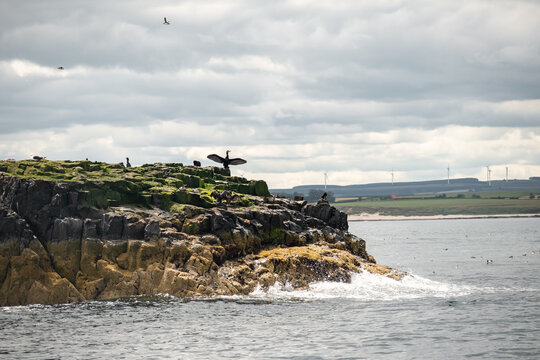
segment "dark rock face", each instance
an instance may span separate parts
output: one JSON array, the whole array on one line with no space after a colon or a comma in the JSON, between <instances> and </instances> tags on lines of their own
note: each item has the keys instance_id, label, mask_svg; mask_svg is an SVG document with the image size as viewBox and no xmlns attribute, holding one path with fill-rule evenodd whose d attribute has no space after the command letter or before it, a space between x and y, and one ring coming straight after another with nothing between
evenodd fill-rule
<instances>
[{"instance_id":1,"label":"dark rock face","mask_svg":"<svg viewBox=\"0 0 540 360\"><path fill-rule=\"evenodd\" d=\"M159 223L156 221L151 221L146 224L144 228L144 239L149 240L159 237L161 232L159 227Z\"/></svg>"},{"instance_id":2,"label":"dark rock face","mask_svg":"<svg viewBox=\"0 0 540 360\"><path fill-rule=\"evenodd\" d=\"M34 238L33 234L26 221L13 211L5 208L0 208L0 244L12 241L23 247L27 247Z\"/></svg>"},{"instance_id":3,"label":"dark rock face","mask_svg":"<svg viewBox=\"0 0 540 360\"><path fill-rule=\"evenodd\" d=\"M305 205L302 209L302 213L308 216L316 218L321 220L330 226L337 229L344 230L348 230L347 214L338 210L334 207L330 206L327 202L319 202L316 204L309 204Z\"/></svg>"},{"instance_id":4,"label":"dark rock face","mask_svg":"<svg viewBox=\"0 0 540 360\"><path fill-rule=\"evenodd\" d=\"M51 237L49 241L53 242L57 242L73 240L79 240L82 238L83 230L83 220L79 218L58 218L54 220L51 233Z\"/></svg>"},{"instance_id":5,"label":"dark rock face","mask_svg":"<svg viewBox=\"0 0 540 360\"><path fill-rule=\"evenodd\" d=\"M124 239L124 232L125 218L123 215L112 213L105 213L103 217L101 224L102 228L102 238L105 240Z\"/></svg>"},{"instance_id":6,"label":"dark rock face","mask_svg":"<svg viewBox=\"0 0 540 360\"><path fill-rule=\"evenodd\" d=\"M177 296L203 296L223 294L247 294L258 285L269 286L277 282L290 282L305 287L312 280L331 279L347 281L351 271L375 269L374 259L366 252L364 241L347 232L347 216L327 203L309 204L304 202L250 196L253 206L238 207L225 201L214 207L206 208L188 205L170 212L157 208L119 207L100 209L87 206L84 200L87 194L68 185L47 181L10 176L0 173L0 306L34 303L58 303L91 299L109 299L140 294L168 293ZM390 268L378 267L375 271L397 276Z\"/></svg>"},{"instance_id":7,"label":"dark rock face","mask_svg":"<svg viewBox=\"0 0 540 360\"><path fill-rule=\"evenodd\" d=\"M96 239L101 238L102 230L99 225L101 224L99 220L97 220L87 219L89 218L85 219L83 229L83 233L82 237L86 239Z\"/></svg>"}]
</instances>

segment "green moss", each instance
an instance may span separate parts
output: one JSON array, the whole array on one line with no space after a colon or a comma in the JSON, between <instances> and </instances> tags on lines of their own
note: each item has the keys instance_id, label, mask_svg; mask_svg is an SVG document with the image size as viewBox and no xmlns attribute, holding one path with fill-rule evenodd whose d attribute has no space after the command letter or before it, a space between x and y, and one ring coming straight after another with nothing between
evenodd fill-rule
<instances>
[{"instance_id":1,"label":"green moss","mask_svg":"<svg viewBox=\"0 0 540 360\"><path fill-rule=\"evenodd\" d=\"M270 231L270 236L273 241L274 244L280 244L284 243L286 236L286 234L284 230L280 228L275 228Z\"/></svg>"},{"instance_id":2,"label":"green moss","mask_svg":"<svg viewBox=\"0 0 540 360\"><path fill-rule=\"evenodd\" d=\"M236 190L234 190L240 193L247 194L253 194L253 190L251 186L248 184L238 184Z\"/></svg>"},{"instance_id":3,"label":"green moss","mask_svg":"<svg viewBox=\"0 0 540 360\"><path fill-rule=\"evenodd\" d=\"M86 161L88 160L76 161L24 160L22 161L0 161L0 171L14 176L66 183L87 194L82 201L88 205L104 208L112 204L116 205L129 204L148 206L152 205L157 198L161 208L168 209L177 204L186 204L208 208L216 205L216 200L211 195L213 190L230 190L240 195L242 200L234 202L234 206L251 206L254 202L244 195L268 195L268 189L265 181L252 181L239 177L230 177L230 170L216 167L198 167L188 166L184 167L181 163L166 163L146 164L139 167L126 168L120 163L114 164Z\"/></svg>"},{"instance_id":4,"label":"green moss","mask_svg":"<svg viewBox=\"0 0 540 360\"><path fill-rule=\"evenodd\" d=\"M208 208L213 206L213 204L212 199L207 196L201 196L201 194L195 193L188 193L188 203L197 206Z\"/></svg>"},{"instance_id":5,"label":"green moss","mask_svg":"<svg viewBox=\"0 0 540 360\"><path fill-rule=\"evenodd\" d=\"M189 204L189 196L187 191L183 190L180 190L175 193L175 200L177 203L184 204Z\"/></svg>"},{"instance_id":6,"label":"green moss","mask_svg":"<svg viewBox=\"0 0 540 360\"><path fill-rule=\"evenodd\" d=\"M38 175L38 169L37 169L33 167L27 167L26 169L25 167L23 174L28 177L34 175Z\"/></svg>"},{"instance_id":7,"label":"green moss","mask_svg":"<svg viewBox=\"0 0 540 360\"><path fill-rule=\"evenodd\" d=\"M104 191L98 187L91 187L87 189L87 191L85 201L90 206L94 206L100 208L104 208L108 206L107 198Z\"/></svg>"},{"instance_id":8,"label":"green moss","mask_svg":"<svg viewBox=\"0 0 540 360\"><path fill-rule=\"evenodd\" d=\"M191 218L200 214L204 211L202 208L195 206L187 204L180 204L174 203L171 207L169 211L173 213L185 214L186 218Z\"/></svg>"},{"instance_id":9,"label":"green moss","mask_svg":"<svg viewBox=\"0 0 540 360\"><path fill-rule=\"evenodd\" d=\"M142 186L143 189L150 189L152 188L161 186L161 183L156 181L150 180L144 180L140 182Z\"/></svg>"},{"instance_id":10,"label":"green moss","mask_svg":"<svg viewBox=\"0 0 540 360\"><path fill-rule=\"evenodd\" d=\"M254 204L253 200L245 196L242 196L241 199L241 201L237 204L238 206L247 207L253 206Z\"/></svg>"},{"instance_id":11,"label":"green moss","mask_svg":"<svg viewBox=\"0 0 540 360\"><path fill-rule=\"evenodd\" d=\"M201 207L208 208L215 206L216 202L207 189L199 189L198 192L192 191L188 189L178 189L174 194L174 201L181 204L189 204Z\"/></svg>"},{"instance_id":12,"label":"green moss","mask_svg":"<svg viewBox=\"0 0 540 360\"><path fill-rule=\"evenodd\" d=\"M193 222L188 222L190 223L185 223L182 228L182 232L186 232L185 233L194 235L199 234L200 230L200 228L199 223Z\"/></svg>"},{"instance_id":13,"label":"green moss","mask_svg":"<svg viewBox=\"0 0 540 360\"><path fill-rule=\"evenodd\" d=\"M188 205L189 206L191 205L175 203L173 204L172 204L169 210L170 212L175 213L183 213Z\"/></svg>"},{"instance_id":14,"label":"green moss","mask_svg":"<svg viewBox=\"0 0 540 360\"><path fill-rule=\"evenodd\" d=\"M254 194L252 195L261 196L269 196L270 194L266 182L261 180L259 180L254 182Z\"/></svg>"},{"instance_id":15,"label":"green moss","mask_svg":"<svg viewBox=\"0 0 540 360\"><path fill-rule=\"evenodd\" d=\"M228 190L243 194L261 196L269 196L268 186L267 186L266 182L259 180L261 181L254 181L239 183L233 183L235 182L223 184L223 186ZM222 187L220 183L218 186L217 184L215 188Z\"/></svg>"},{"instance_id":16,"label":"green moss","mask_svg":"<svg viewBox=\"0 0 540 360\"><path fill-rule=\"evenodd\" d=\"M173 178L175 177L170 177L166 179L165 180L165 184L168 186L175 187L173 188L178 188L184 185L184 183L181 179Z\"/></svg>"}]
</instances>

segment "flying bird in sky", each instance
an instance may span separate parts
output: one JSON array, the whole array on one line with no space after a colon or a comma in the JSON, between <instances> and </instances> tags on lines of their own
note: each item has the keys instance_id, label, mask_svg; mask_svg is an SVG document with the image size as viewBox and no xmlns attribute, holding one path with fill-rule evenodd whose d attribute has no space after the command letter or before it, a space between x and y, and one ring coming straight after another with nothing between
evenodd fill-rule
<instances>
[{"instance_id":1,"label":"flying bird in sky","mask_svg":"<svg viewBox=\"0 0 540 360\"><path fill-rule=\"evenodd\" d=\"M169 25L170 25L170 24L169 20L168 22L165 16L164 19L164 23L162 24Z\"/></svg>"},{"instance_id":2,"label":"flying bird in sky","mask_svg":"<svg viewBox=\"0 0 540 360\"><path fill-rule=\"evenodd\" d=\"M65 69L61 66L56 68L59 70L63 70Z\"/></svg>"},{"instance_id":3,"label":"flying bird in sky","mask_svg":"<svg viewBox=\"0 0 540 360\"><path fill-rule=\"evenodd\" d=\"M239 158L235 158L231 159L229 158L229 154L230 150L226 150L226 157L224 158L216 154L211 154L207 156L207 158L216 162L221 163L223 164L224 168L229 168L229 165L239 165L247 163L247 161L243 159Z\"/></svg>"}]
</instances>

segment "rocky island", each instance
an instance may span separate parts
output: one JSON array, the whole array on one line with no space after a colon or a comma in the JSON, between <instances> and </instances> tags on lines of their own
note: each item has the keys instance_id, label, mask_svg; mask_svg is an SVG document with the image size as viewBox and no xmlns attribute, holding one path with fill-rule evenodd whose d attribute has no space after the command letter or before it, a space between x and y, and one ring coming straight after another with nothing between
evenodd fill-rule
<instances>
[{"instance_id":1,"label":"rocky island","mask_svg":"<svg viewBox=\"0 0 540 360\"><path fill-rule=\"evenodd\" d=\"M228 168L185 166L179 163L156 163L136 167L88 161L0 161L0 305L53 304L89 300L112 299L140 295L168 294L179 297L246 295L258 287L264 289L277 284L288 284L295 288L308 288L311 282L324 280L349 282L353 272L368 271L399 279L404 274L385 266L378 265L366 251L365 241L349 233L346 215L327 203L314 204L271 197L265 182L232 176Z\"/></svg>"}]
</instances>

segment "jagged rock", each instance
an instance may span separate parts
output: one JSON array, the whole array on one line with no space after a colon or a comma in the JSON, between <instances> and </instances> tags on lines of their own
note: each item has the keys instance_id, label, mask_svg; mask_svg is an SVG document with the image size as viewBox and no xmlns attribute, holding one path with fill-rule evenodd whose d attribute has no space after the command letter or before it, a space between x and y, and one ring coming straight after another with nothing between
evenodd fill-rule
<instances>
[{"instance_id":1,"label":"jagged rock","mask_svg":"<svg viewBox=\"0 0 540 360\"><path fill-rule=\"evenodd\" d=\"M123 215L114 213L107 213L103 215L102 224L102 228L101 232L102 234L102 238L106 240L116 240L123 239L124 228L125 218Z\"/></svg>"},{"instance_id":2,"label":"jagged rock","mask_svg":"<svg viewBox=\"0 0 540 360\"><path fill-rule=\"evenodd\" d=\"M40 258L38 254L29 248L25 248L20 255L10 257L9 261L10 267L6 275L0 288L0 304L9 305L20 305L36 303L51 304L80 301L85 299L73 285L72 283L55 272L45 272L40 265Z\"/></svg>"},{"instance_id":3,"label":"jagged rock","mask_svg":"<svg viewBox=\"0 0 540 360\"><path fill-rule=\"evenodd\" d=\"M302 211L305 215L319 219L323 221L330 226L339 229L344 230L348 230L347 214L340 211L334 207L330 206L327 202L320 202L316 204L308 204L302 208Z\"/></svg>"},{"instance_id":4,"label":"jagged rock","mask_svg":"<svg viewBox=\"0 0 540 360\"><path fill-rule=\"evenodd\" d=\"M184 167L180 164L156 164L127 168L106 164L86 162L53 162L44 160L39 162L10 162L0 167L11 174L0 173L0 306L36 303L57 303L96 299L112 299L134 295L166 293L176 296L201 296L247 294L258 286L267 287L277 283L288 283L295 287L307 287L311 281L325 280L348 281L352 272L364 270L382 274L394 278L400 278L402 274L379 264L366 252L365 241L349 233L346 215L326 203L315 204L268 197L266 183L229 176L230 172L217 168ZM101 171L105 179L70 182L67 174L80 172L87 171ZM66 174L66 182L18 176L46 169L47 173ZM213 192L205 188L205 182L211 183Z\"/></svg>"},{"instance_id":5,"label":"jagged rock","mask_svg":"<svg viewBox=\"0 0 540 360\"><path fill-rule=\"evenodd\" d=\"M30 242L35 238L32 231L25 220L16 213L16 212L0 207L0 243L6 252L10 245L14 247L17 253L24 248L29 246ZM6 255L10 255L9 251Z\"/></svg>"},{"instance_id":6,"label":"jagged rock","mask_svg":"<svg viewBox=\"0 0 540 360\"><path fill-rule=\"evenodd\" d=\"M104 243L97 239L83 239L81 245L81 258L79 267L81 272L90 278L98 278L99 276L97 264L97 261L101 259L103 255L103 251Z\"/></svg>"},{"instance_id":7,"label":"jagged rock","mask_svg":"<svg viewBox=\"0 0 540 360\"><path fill-rule=\"evenodd\" d=\"M55 219L53 224L51 236L49 242L58 242L74 240L80 240L82 237L84 220L77 218L63 218L61 219Z\"/></svg>"},{"instance_id":8,"label":"jagged rock","mask_svg":"<svg viewBox=\"0 0 540 360\"><path fill-rule=\"evenodd\" d=\"M125 235L127 239L140 240L144 239L148 236L150 237L154 236L159 236L158 230L150 228L148 232L147 230L148 224L142 220L136 220L136 218L131 218L129 222L125 224L124 231Z\"/></svg>"},{"instance_id":9,"label":"jagged rock","mask_svg":"<svg viewBox=\"0 0 540 360\"><path fill-rule=\"evenodd\" d=\"M99 220L85 219L84 221L82 237L86 239L100 239L101 237L102 232L101 225L101 221Z\"/></svg>"},{"instance_id":10,"label":"jagged rock","mask_svg":"<svg viewBox=\"0 0 540 360\"><path fill-rule=\"evenodd\" d=\"M147 224L144 228L144 239L149 240L156 238L160 236L160 230L159 223L156 221L152 221Z\"/></svg>"}]
</instances>

